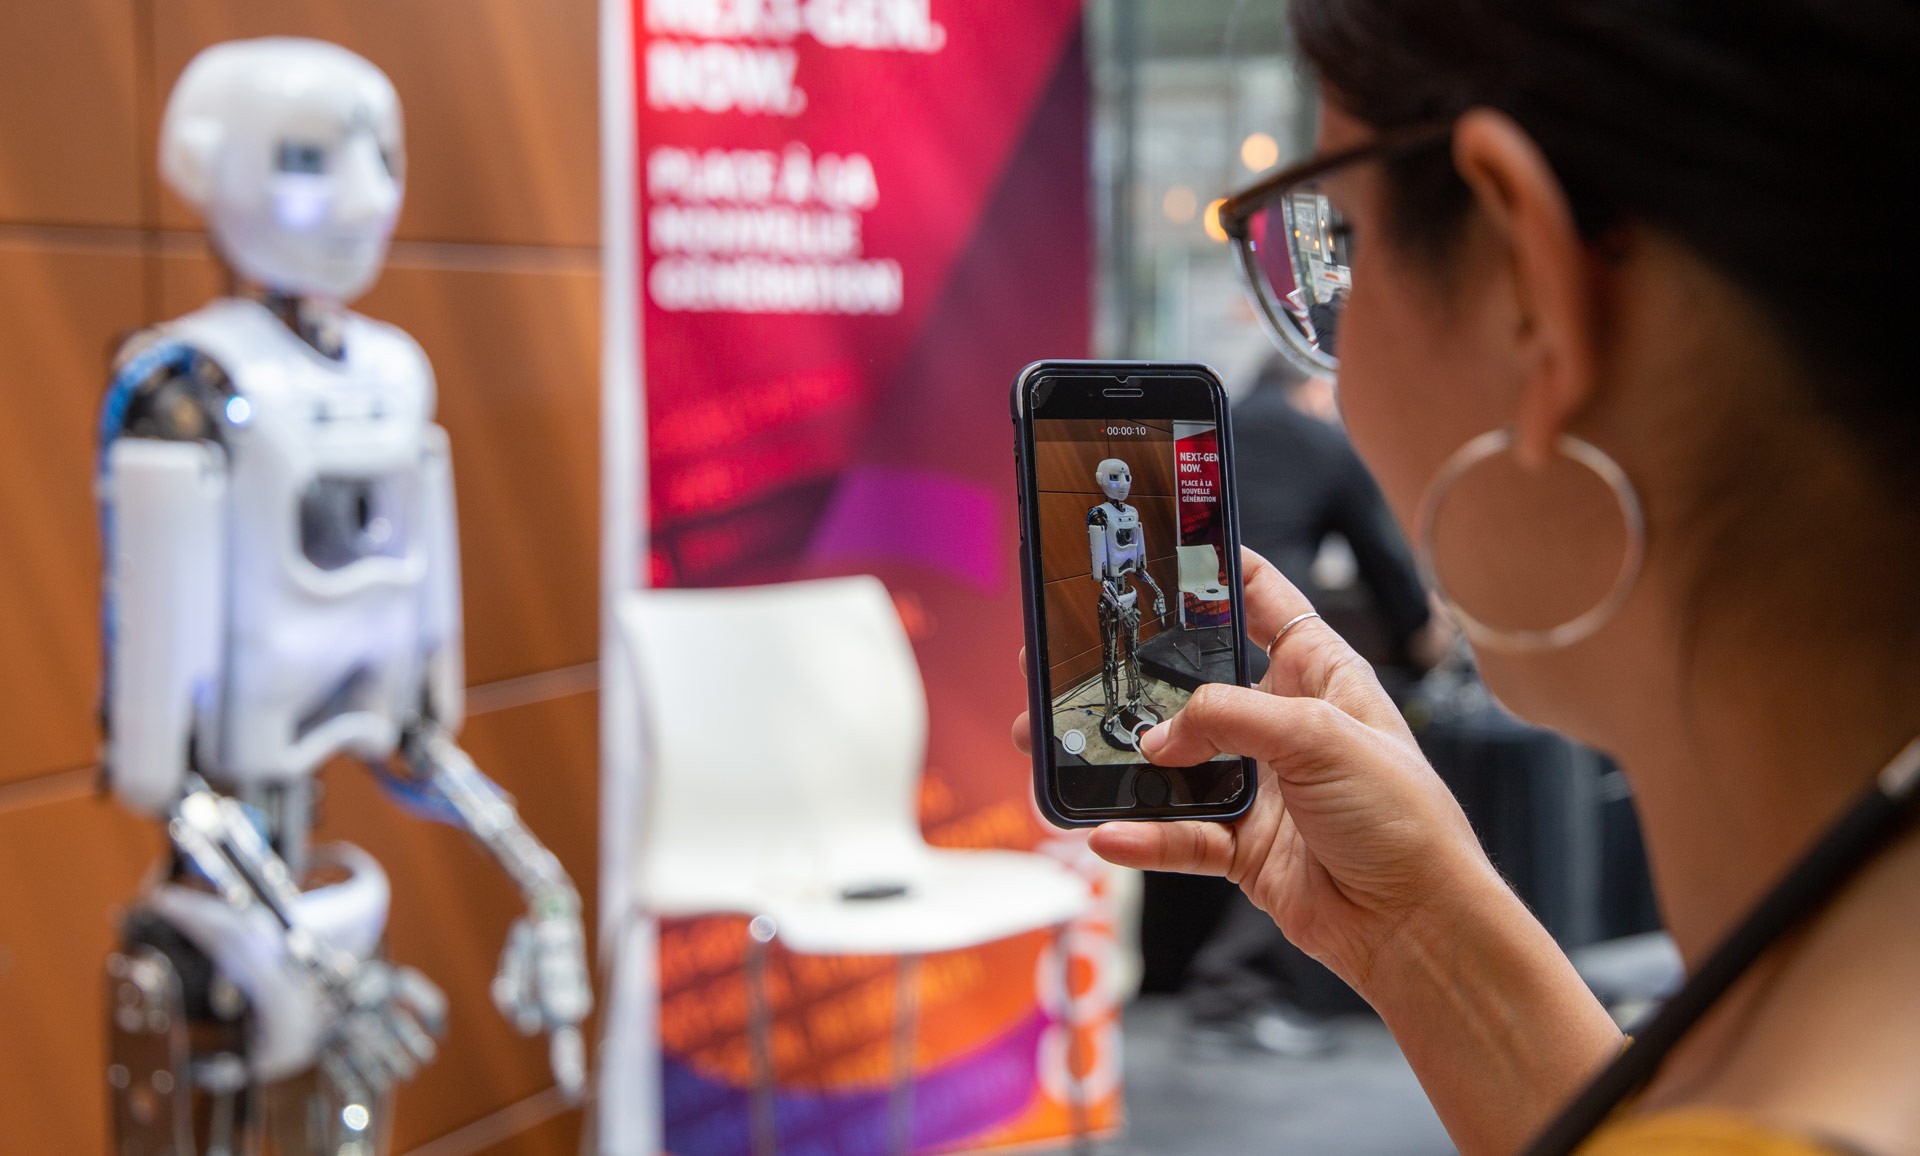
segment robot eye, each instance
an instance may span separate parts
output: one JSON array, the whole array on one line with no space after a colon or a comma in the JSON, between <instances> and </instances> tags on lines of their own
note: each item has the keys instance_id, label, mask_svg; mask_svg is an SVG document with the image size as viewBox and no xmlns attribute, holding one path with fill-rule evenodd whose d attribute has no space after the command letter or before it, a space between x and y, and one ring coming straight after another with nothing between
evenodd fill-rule
<instances>
[{"instance_id":1,"label":"robot eye","mask_svg":"<svg viewBox=\"0 0 1920 1156\"><path fill-rule=\"evenodd\" d=\"M282 141L278 147L275 166L276 170L283 173L318 175L324 173L326 168L326 149L320 144L302 141Z\"/></svg>"}]
</instances>

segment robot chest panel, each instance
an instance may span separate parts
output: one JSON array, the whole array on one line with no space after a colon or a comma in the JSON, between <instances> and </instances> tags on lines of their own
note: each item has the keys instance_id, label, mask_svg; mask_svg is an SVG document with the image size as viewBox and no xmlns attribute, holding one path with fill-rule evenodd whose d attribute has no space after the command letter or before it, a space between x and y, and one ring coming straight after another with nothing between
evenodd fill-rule
<instances>
[{"instance_id":1,"label":"robot chest panel","mask_svg":"<svg viewBox=\"0 0 1920 1156\"><path fill-rule=\"evenodd\" d=\"M1110 549L1116 556L1139 557L1142 547L1141 525L1137 510L1130 506L1109 507L1107 531Z\"/></svg>"},{"instance_id":2,"label":"robot chest panel","mask_svg":"<svg viewBox=\"0 0 1920 1156\"><path fill-rule=\"evenodd\" d=\"M250 445L234 455L236 486L232 492L238 520L253 530L246 536L261 544L291 542L305 562L321 571L336 572L373 559L406 560L421 530L416 523L422 459L418 430L406 439L411 445L356 447L343 454L323 441L300 439L304 431L293 428L267 444Z\"/></svg>"},{"instance_id":3,"label":"robot chest panel","mask_svg":"<svg viewBox=\"0 0 1920 1156\"><path fill-rule=\"evenodd\" d=\"M235 378L242 396L257 400L253 422L232 456L234 513L242 531L241 552L260 551L262 567L290 569L297 580L317 573L329 576L328 588L343 596L357 574L388 587L418 567L424 529L418 516L428 427L422 385L359 366L315 366L303 355L278 365L261 364Z\"/></svg>"},{"instance_id":4,"label":"robot chest panel","mask_svg":"<svg viewBox=\"0 0 1920 1156\"><path fill-rule=\"evenodd\" d=\"M418 459L427 422L424 383L406 380L385 366L316 365L310 355L275 365L254 366L254 373L239 375L236 385L252 402L255 415L247 448L259 451L247 455L267 467L290 474L327 475L368 475L403 471Z\"/></svg>"}]
</instances>

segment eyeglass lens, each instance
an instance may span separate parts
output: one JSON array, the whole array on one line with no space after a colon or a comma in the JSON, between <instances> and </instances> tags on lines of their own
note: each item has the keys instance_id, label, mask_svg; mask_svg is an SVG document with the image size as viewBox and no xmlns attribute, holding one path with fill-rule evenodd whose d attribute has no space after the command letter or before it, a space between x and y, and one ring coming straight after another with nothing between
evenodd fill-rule
<instances>
[{"instance_id":1,"label":"eyeglass lens","mask_svg":"<svg viewBox=\"0 0 1920 1156\"><path fill-rule=\"evenodd\" d=\"M1341 314L1352 289L1348 224L1317 186L1304 185L1288 191L1248 218L1243 262L1269 322L1289 352L1311 371L1331 373L1337 368L1337 344Z\"/></svg>"}]
</instances>

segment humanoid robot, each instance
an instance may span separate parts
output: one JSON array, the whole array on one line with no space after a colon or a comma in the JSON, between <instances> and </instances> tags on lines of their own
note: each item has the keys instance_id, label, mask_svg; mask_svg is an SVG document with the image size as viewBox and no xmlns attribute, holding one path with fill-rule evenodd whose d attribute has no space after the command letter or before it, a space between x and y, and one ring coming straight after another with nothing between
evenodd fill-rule
<instances>
[{"instance_id":1,"label":"humanoid robot","mask_svg":"<svg viewBox=\"0 0 1920 1156\"><path fill-rule=\"evenodd\" d=\"M529 911L511 927L491 994L522 1032L548 1031L556 1082L577 1094L586 1080L580 1024L591 1008L579 896L561 865L454 741L463 716L463 654L456 526L447 437L433 419L434 379L419 346L403 332L344 309L377 278L401 201L404 162L399 101L387 77L365 59L322 41L269 39L215 45L189 64L164 111L159 157L167 183L204 215L234 292L132 339L120 354L102 415L99 490L105 539L105 781L120 802L165 824L173 854L129 912L107 978L116 1156L235 1156L263 1151L368 1156L384 1149L390 1088L432 1059L446 1004L431 981L383 956L389 882L374 859L351 845L309 846L318 768L338 753L363 759L407 805L470 831L523 891Z\"/></svg>"},{"instance_id":2,"label":"humanoid robot","mask_svg":"<svg viewBox=\"0 0 1920 1156\"><path fill-rule=\"evenodd\" d=\"M1146 567L1146 545L1137 508L1125 502L1131 491L1131 471L1124 460L1103 459L1096 468L1096 480L1108 501L1090 508L1087 518L1092 576L1101 586L1098 614L1102 638L1102 681L1105 700L1100 732L1113 747L1137 751L1140 737L1161 720L1144 699L1138 652L1141 615L1133 579L1137 577L1153 591L1153 613L1164 622L1166 611L1165 597Z\"/></svg>"}]
</instances>

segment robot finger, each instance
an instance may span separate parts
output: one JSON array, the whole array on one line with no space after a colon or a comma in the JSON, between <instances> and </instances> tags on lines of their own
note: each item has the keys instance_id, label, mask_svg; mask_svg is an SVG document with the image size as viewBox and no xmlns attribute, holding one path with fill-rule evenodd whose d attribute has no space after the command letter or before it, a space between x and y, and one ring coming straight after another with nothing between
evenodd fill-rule
<instances>
[{"instance_id":1,"label":"robot finger","mask_svg":"<svg viewBox=\"0 0 1920 1156\"><path fill-rule=\"evenodd\" d=\"M407 1048L397 1033L394 1022L390 1020L379 1025L378 1031L372 1038L379 1060L386 1068L395 1083L409 1081L417 1074L420 1064Z\"/></svg>"},{"instance_id":2,"label":"robot finger","mask_svg":"<svg viewBox=\"0 0 1920 1156\"><path fill-rule=\"evenodd\" d=\"M396 1002L410 1011L419 1025L436 1038L444 1035L447 1016L447 1001L443 991L418 970L410 967L395 967L394 972Z\"/></svg>"},{"instance_id":3,"label":"robot finger","mask_svg":"<svg viewBox=\"0 0 1920 1156\"><path fill-rule=\"evenodd\" d=\"M537 965L538 997L545 1018L550 1024L572 1025L583 1021L592 1008L591 987L586 965L583 933L577 918L545 920L536 930L540 949Z\"/></svg>"},{"instance_id":4,"label":"robot finger","mask_svg":"<svg viewBox=\"0 0 1920 1156\"><path fill-rule=\"evenodd\" d=\"M542 1024L536 989L536 954L538 947L534 931L528 920L521 918L511 926L491 988L493 999L500 1013L511 1021L522 1034L530 1035L539 1031Z\"/></svg>"},{"instance_id":5,"label":"robot finger","mask_svg":"<svg viewBox=\"0 0 1920 1156\"><path fill-rule=\"evenodd\" d=\"M378 1058L357 1042L344 1035L335 1043L324 1065L338 1086L355 1089L363 1102L369 1102L386 1094L393 1082L392 1077Z\"/></svg>"},{"instance_id":6,"label":"robot finger","mask_svg":"<svg viewBox=\"0 0 1920 1156\"><path fill-rule=\"evenodd\" d=\"M390 1014L389 1023L394 1035L413 1060L421 1067L431 1064L437 1055L437 1045L434 1039L407 1008L396 1006Z\"/></svg>"},{"instance_id":7,"label":"robot finger","mask_svg":"<svg viewBox=\"0 0 1920 1156\"><path fill-rule=\"evenodd\" d=\"M369 1082L382 1091L394 1083L411 1079L418 1067L393 1034L382 1013L361 1010L349 1022L347 1034L351 1058L362 1071L371 1074Z\"/></svg>"},{"instance_id":8,"label":"robot finger","mask_svg":"<svg viewBox=\"0 0 1920 1156\"><path fill-rule=\"evenodd\" d=\"M326 1080L334 1086L342 1103L371 1105L376 1097L375 1093L350 1062L338 1053L328 1052L322 1056L320 1067Z\"/></svg>"},{"instance_id":9,"label":"robot finger","mask_svg":"<svg viewBox=\"0 0 1920 1156\"><path fill-rule=\"evenodd\" d=\"M550 1066L557 1085L569 1101L577 1102L584 1097L587 1081L585 1048L582 1033L575 1026L555 1029L551 1037L549 1050Z\"/></svg>"}]
</instances>

